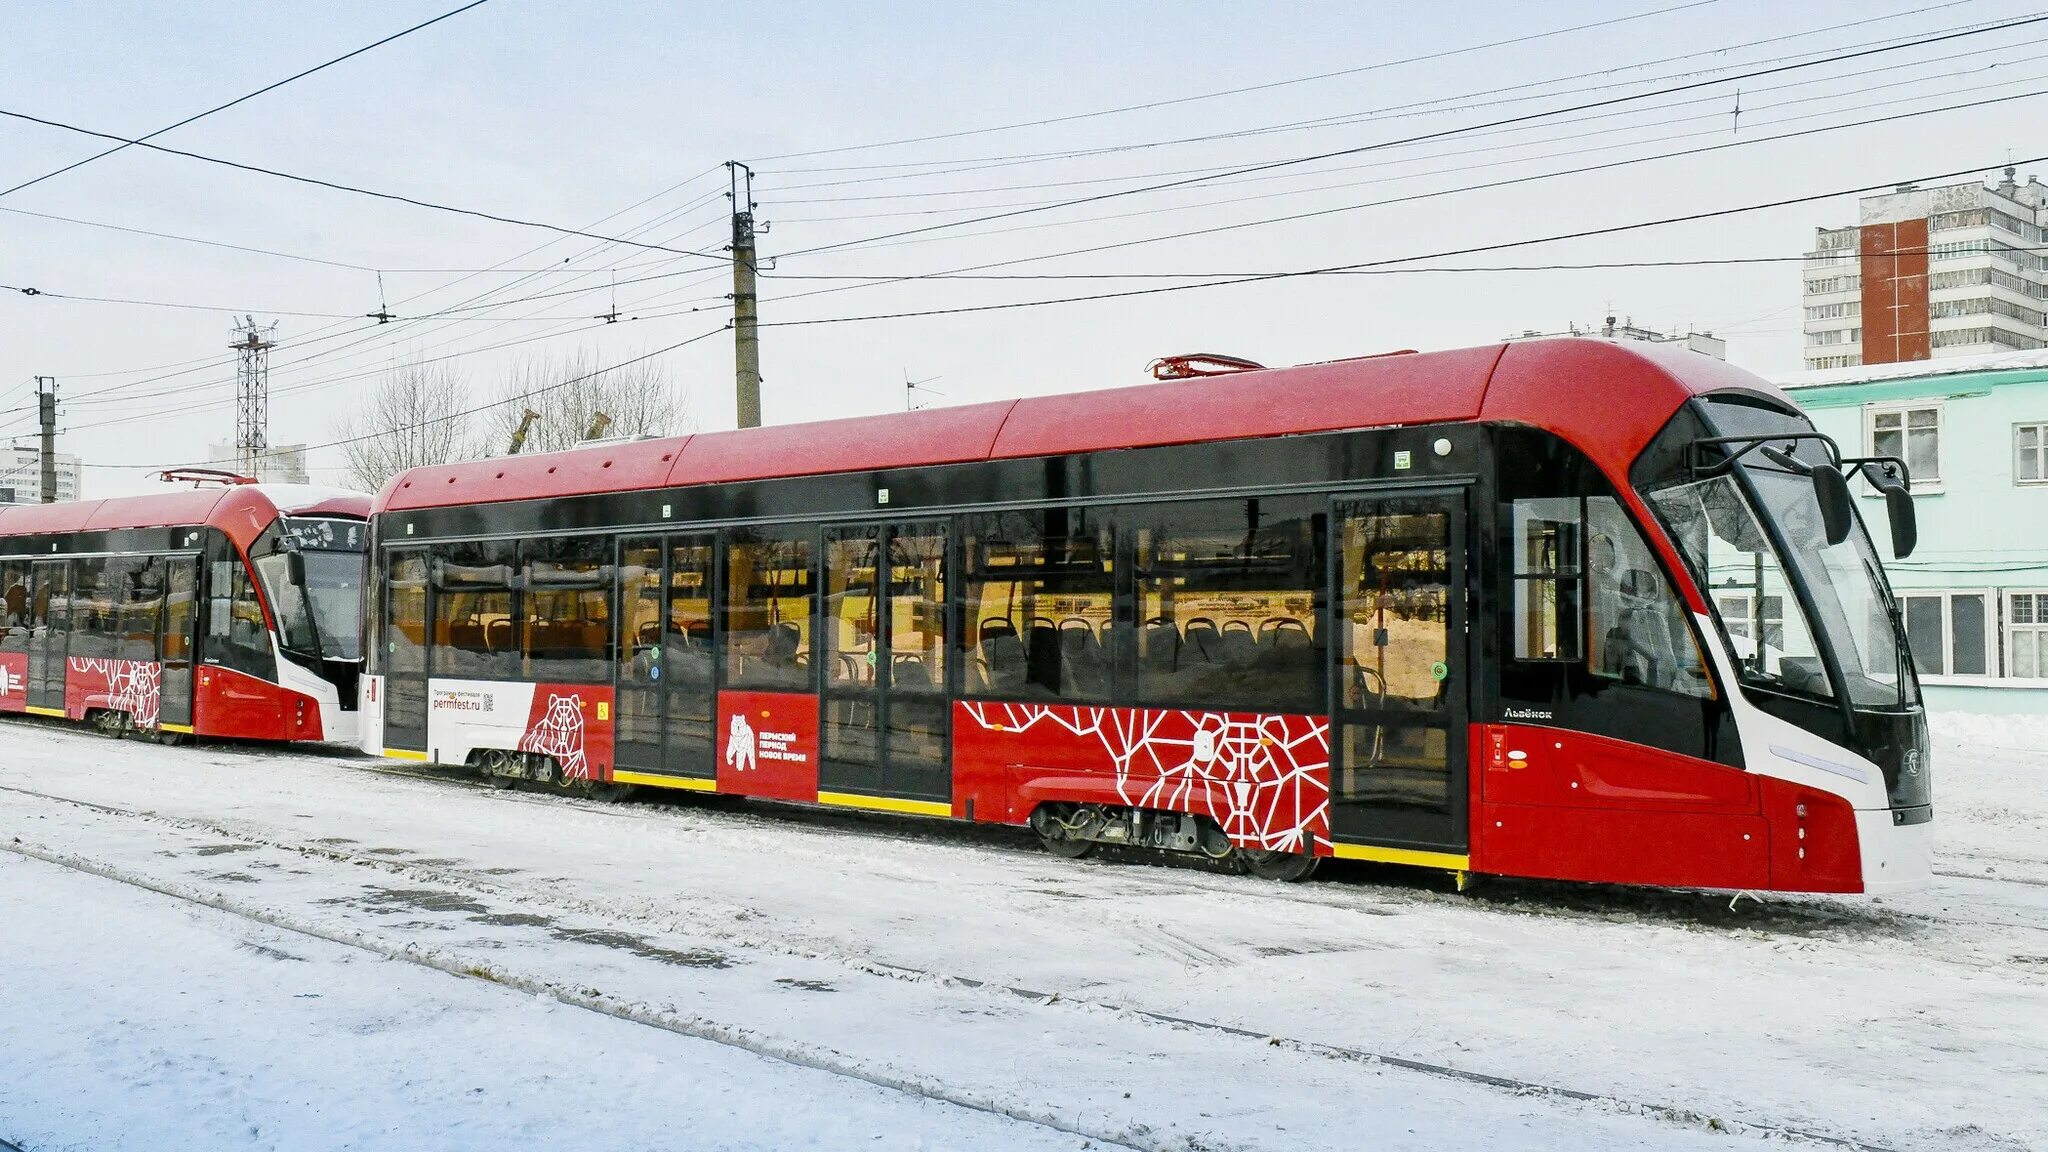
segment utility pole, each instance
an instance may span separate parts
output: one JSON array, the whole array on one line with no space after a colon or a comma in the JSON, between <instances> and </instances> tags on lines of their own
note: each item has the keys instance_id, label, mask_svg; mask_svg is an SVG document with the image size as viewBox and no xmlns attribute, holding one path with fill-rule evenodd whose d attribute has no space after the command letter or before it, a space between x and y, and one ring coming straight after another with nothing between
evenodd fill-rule
<instances>
[{"instance_id":1,"label":"utility pole","mask_svg":"<svg viewBox=\"0 0 2048 1152\"><path fill-rule=\"evenodd\" d=\"M238 406L236 444L239 472L252 479L258 479L260 462L267 447L268 405L268 353L275 344L270 338L276 326L259 327L251 317L245 316L244 321L234 329L237 338L230 346L238 351Z\"/></svg>"},{"instance_id":2,"label":"utility pole","mask_svg":"<svg viewBox=\"0 0 2048 1152\"><path fill-rule=\"evenodd\" d=\"M750 167L736 161L728 161L730 189L727 195L732 202L733 323L735 332L735 375L738 427L757 427L761 424L759 351L756 277L757 265Z\"/></svg>"},{"instance_id":3,"label":"utility pole","mask_svg":"<svg viewBox=\"0 0 2048 1152\"><path fill-rule=\"evenodd\" d=\"M40 473L41 503L54 503L57 499L57 485L55 453L57 382L54 377L36 376L36 383L41 434Z\"/></svg>"}]
</instances>

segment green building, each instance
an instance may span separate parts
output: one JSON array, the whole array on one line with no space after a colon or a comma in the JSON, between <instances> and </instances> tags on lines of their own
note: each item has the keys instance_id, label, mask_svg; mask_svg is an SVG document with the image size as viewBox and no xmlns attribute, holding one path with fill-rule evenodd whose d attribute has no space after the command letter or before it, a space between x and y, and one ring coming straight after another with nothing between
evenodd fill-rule
<instances>
[{"instance_id":1,"label":"green building","mask_svg":"<svg viewBox=\"0 0 2048 1152\"><path fill-rule=\"evenodd\" d=\"M2048 349L1973 357L1809 371L1779 380L1821 431L1835 437L1845 453L1896 455L1911 466L1920 542L1909 558L1887 561L1931 710L2048 714ZM1863 518L1890 557L1884 504L1875 491L1858 479Z\"/></svg>"}]
</instances>

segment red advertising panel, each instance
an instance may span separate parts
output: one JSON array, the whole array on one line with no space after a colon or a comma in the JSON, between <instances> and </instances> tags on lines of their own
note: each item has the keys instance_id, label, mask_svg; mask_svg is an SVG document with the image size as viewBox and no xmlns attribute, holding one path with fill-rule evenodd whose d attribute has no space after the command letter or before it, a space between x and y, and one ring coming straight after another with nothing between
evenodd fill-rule
<instances>
[{"instance_id":1,"label":"red advertising panel","mask_svg":"<svg viewBox=\"0 0 2048 1152\"><path fill-rule=\"evenodd\" d=\"M610 686L534 684L524 732L517 750L553 756L564 779L609 779L613 764L613 690Z\"/></svg>"},{"instance_id":2,"label":"red advertising panel","mask_svg":"<svg viewBox=\"0 0 2048 1152\"><path fill-rule=\"evenodd\" d=\"M720 692L717 719L718 747L717 779L719 791L778 799L816 801L818 793L818 699L815 695L749 692Z\"/></svg>"},{"instance_id":3,"label":"red advertising panel","mask_svg":"<svg viewBox=\"0 0 2048 1152\"><path fill-rule=\"evenodd\" d=\"M29 658L26 653L0 653L0 712L22 712L26 710L28 700L27 685Z\"/></svg>"}]
</instances>

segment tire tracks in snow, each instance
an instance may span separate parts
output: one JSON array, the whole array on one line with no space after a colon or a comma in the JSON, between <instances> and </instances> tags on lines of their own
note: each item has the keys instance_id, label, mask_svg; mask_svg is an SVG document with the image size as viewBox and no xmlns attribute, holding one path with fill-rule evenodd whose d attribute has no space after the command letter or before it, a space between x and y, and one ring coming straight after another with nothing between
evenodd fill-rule
<instances>
[{"instance_id":1,"label":"tire tracks in snow","mask_svg":"<svg viewBox=\"0 0 2048 1152\"><path fill-rule=\"evenodd\" d=\"M1091 1125L907 1073L876 1068L831 1049L766 1035L753 1029L624 999L591 986L547 979L476 961L413 940L396 944L357 928L334 928L190 884L153 880L122 866L23 842L18 839L0 849L276 928L465 978L499 984L621 1020L744 1050L756 1055L1137 1152L1192 1152L1215 1147L1181 1133L1164 1143L1145 1132ZM1641 1117L1697 1130L1794 1141L1857 1152L1894 1152L1888 1147L1858 1138L1773 1122L1715 1116L1696 1109L1559 1086L1353 1047L1282 1036L1234 1025L870 960L773 941L760 941L698 923L687 930L731 948L839 965L864 974L891 980L966 989L996 997L1140 1021L1146 1024L1258 1043L1329 1061L1394 1069L1519 1097L1545 1098L1613 1114ZM130 809L2 784L1 791L255 846L290 852L520 903L645 927L654 917L633 914L606 902L562 897L440 866L350 850L337 844L254 833L208 820Z\"/></svg>"}]
</instances>

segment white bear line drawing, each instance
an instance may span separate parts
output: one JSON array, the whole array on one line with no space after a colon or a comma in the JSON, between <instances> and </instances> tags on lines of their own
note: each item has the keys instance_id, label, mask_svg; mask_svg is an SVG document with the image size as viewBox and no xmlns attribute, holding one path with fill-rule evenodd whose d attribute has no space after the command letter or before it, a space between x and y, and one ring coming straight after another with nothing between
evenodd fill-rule
<instances>
[{"instance_id":1,"label":"white bear line drawing","mask_svg":"<svg viewBox=\"0 0 2048 1152\"><path fill-rule=\"evenodd\" d=\"M756 735L743 713L734 713L731 718L725 761L736 773L756 769Z\"/></svg>"}]
</instances>

